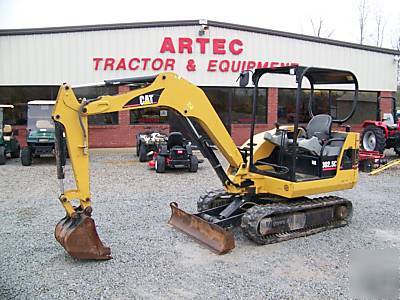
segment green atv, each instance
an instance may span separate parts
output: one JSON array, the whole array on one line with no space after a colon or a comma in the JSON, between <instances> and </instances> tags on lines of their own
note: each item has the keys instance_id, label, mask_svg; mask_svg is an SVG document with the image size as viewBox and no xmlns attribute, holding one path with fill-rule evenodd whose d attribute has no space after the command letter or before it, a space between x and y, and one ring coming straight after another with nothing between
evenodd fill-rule
<instances>
[{"instance_id":1,"label":"green atv","mask_svg":"<svg viewBox=\"0 0 400 300\"><path fill-rule=\"evenodd\" d=\"M4 123L4 109L11 109L15 107L12 105L2 105L1 103L0 108L0 165L4 165L6 162L6 154L10 154L11 158L18 158L20 155L20 146L18 141L13 133L12 126Z\"/></svg>"},{"instance_id":2,"label":"green atv","mask_svg":"<svg viewBox=\"0 0 400 300\"><path fill-rule=\"evenodd\" d=\"M22 148L21 153L21 162L23 166L31 166L34 156L36 159L42 155L50 154L54 154L55 142L55 130L54 123L51 117L52 111L54 107L55 101L47 100L36 100L28 102L27 121L27 147Z\"/></svg>"}]
</instances>

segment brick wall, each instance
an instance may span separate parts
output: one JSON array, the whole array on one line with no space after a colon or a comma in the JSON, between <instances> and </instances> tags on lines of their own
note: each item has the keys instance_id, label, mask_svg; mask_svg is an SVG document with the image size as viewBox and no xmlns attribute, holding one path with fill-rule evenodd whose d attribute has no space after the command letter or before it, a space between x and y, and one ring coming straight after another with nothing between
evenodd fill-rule
<instances>
[{"instance_id":1,"label":"brick wall","mask_svg":"<svg viewBox=\"0 0 400 300\"><path fill-rule=\"evenodd\" d=\"M18 134L17 135L17 139L19 142L21 147L25 147L27 145L26 142L26 135L27 131L26 130L26 126L18 125L14 126L13 125L13 130L16 130Z\"/></svg>"},{"instance_id":2,"label":"brick wall","mask_svg":"<svg viewBox=\"0 0 400 300\"><path fill-rule=\"evenodd\" d=\"M267 115L267 120L268 124L274 124L277 122L278 118L278 88L268 88L268 96Z\"/></svg>"},{"instance_id":3,"label":"brick wall","mask_svg":"<svg viewBox=\"0 0 400 300\"><path fill-rule=\"evenodd\" d=\"M392 103L393 103L392 99L388 98L382 98L381 101L380 108L381 106L381 120L383 116L383 113L392 113L393 108L392 107ZM393 92L383 92L383 91L379 93L380 98L381 97L393 97Z\"/></svg>"}]
</instances>

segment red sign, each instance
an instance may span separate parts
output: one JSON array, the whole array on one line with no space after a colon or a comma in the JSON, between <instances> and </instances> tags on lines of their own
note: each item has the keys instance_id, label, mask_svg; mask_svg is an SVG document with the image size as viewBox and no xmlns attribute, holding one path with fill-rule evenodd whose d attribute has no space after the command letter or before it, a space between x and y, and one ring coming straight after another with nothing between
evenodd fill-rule
<instances>
[{"instance_id":1,"label":"red sign","mask_svg":"<svg viewBox=\"0 0 400 300\"><path fill-rule=\"evenodd\" d=\"M175 55L182 55L191 54L198 49L200 54L205 55L239 55L243 53L244 49L244 44L242 40L238 39L227 40L222 38L209 39L211 38L200 38L180 37L174 42L173 38L169 37L165 37L162 42L159 52L163 54L169 53ZM93 57L94 71L104 70L102 71L145 71L149 70L154 71L174 71L176 62L175 58L155 57L156 58L146 57ZM256 68L260 68L298 65L298 63L292 62L268 61L263 61L232 59L213 59L208 60L202 71L213 72L231 72L235 73ZM194 58L186 58L186 69L189 73L198 71L198 67ZM212 47L207 47L207 45L212 45Z\"/></svg>"}]
</instances>

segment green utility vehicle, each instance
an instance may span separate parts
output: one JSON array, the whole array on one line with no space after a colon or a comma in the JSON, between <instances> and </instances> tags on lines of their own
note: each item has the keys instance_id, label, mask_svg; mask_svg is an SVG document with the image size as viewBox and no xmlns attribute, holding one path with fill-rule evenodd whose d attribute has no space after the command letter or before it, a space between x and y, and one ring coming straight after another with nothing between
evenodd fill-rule
<instances>
[{"instance_id":1,"label":"green utility vehicle","mask_svg":"<svg viewBox=\"0 0 400 300\"><path fill-rule=\"evenodd\" d=\"M54 154L55 140L55 130L53 121L51 117L55 102L50 100L36 100L28 102L27 121L27 146L21 149L21 161L22 165L27 166L31 165L34 158L38 158L42 155L50 154Z\"/></svg>"},{"instance_id":2,"label":"green utility vehicle","mask_svg":"<svg viewBox=\"0 0 400 300\"><path fill-rule=\"evenodd\" d=\"M13 133L12 126L8 124L4 124L4 109L12 109L15 107L12 105L6 105L0 104L0 165L4 165L6 162L6 158L7 154L10 154L11 158L18 158L20 154L20 146L18 141Z\"/></svg>"}]
</instances>

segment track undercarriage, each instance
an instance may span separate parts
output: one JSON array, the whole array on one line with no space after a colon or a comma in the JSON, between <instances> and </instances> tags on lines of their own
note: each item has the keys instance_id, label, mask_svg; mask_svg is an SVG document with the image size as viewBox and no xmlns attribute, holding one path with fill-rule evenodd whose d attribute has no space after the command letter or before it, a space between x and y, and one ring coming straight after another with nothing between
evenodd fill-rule
<instances>
[{"instance_id":1,"label":"track undercarriage","mask_svg":"<svg viewBox=\"0 0 400 300\"><path fill-rule=\"evenodd\" d=\"M232 233L228 229L233 227L240 226L246 236L256 243L264 245L288 240L347 225L350 221L352 216L352 203L345 199L334 196L328 196L316 198L305 198L287 199L271 195L255 196L237 196L213 191L200 198L198 205L200 212L192 215L180 210L175 203L171 203L172 213L170 224L198 240L219 254L223 254L234 248L234 241Z\"/></svg>"}]
</instances>

